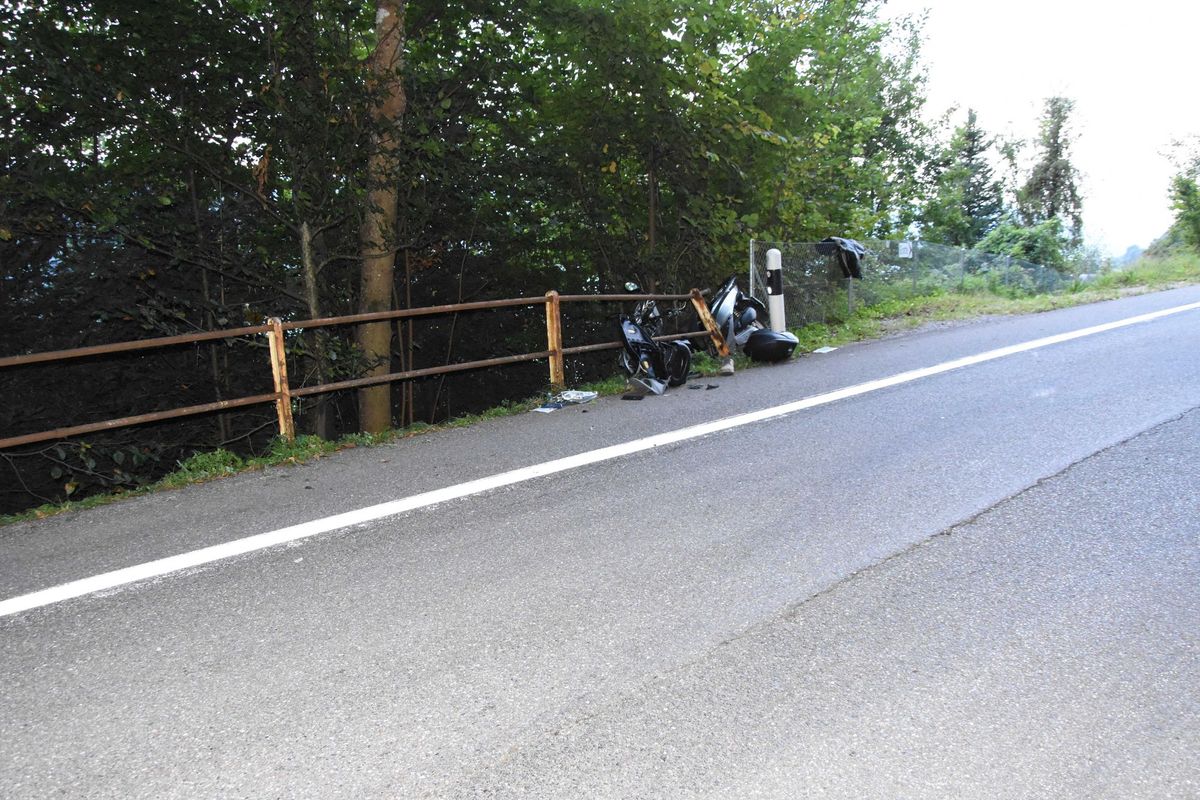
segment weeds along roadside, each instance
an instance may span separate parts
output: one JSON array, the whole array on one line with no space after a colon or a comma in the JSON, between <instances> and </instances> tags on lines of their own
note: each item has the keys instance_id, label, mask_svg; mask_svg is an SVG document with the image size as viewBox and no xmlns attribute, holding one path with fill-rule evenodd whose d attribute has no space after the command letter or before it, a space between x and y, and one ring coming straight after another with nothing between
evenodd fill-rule
<instances>
[{"instance_id":1,"label":"weeds along roadside","mask_svg":"<svg viewBox=\"0 0 1200 800\"><path fill-rule=\"evenodd\" d=\"M876 338L934 322L965 320L989 316L1032 314L1200 283L1200 254L1176 254L1160 258L1146 258L1127 269L1110 271L1085 282L1075 282L1064 292L1022 295L999 293L982 289L969 292L938 292L914 297L887 299L875 304L860 307L852 314L845 314L826 323L815 323L791 330L799 339L798 352L809 352L823 346L832 346Z\"/></svg>"},{"instance_id":2,"label":"weeds along roadside","mask_svg":"<svg viewBox=\"0 0 1200 800\"><path fill-rule=\"evenodd\" d=\"M861 307L839 319L792 329L798 338L797 356L819 348L872 339L932 322L972 319L985 316L1030 314L1200 283L1200 255L1178 254L1163 258L1147 258L1125 270L1108 272L1086 283L1076 283L1066 292L1015 297L984 291L961 293L941 293L891 300ZM293 443L277 438L268 454L247 459L225 450L198 452L179 463L177 469L157 481L133 489L36 507L17 514L0 516L0 526L108 504L116 501L280 465L305 463L334 452L357 447L373 446L434 431L471 426L486 420L525 413L542 404L544 397L508 402L476 414L462 416L434 426L422 423L377 434L349 434L337 440L324 440L312 435L299 435ZM625 392L627 387L623 374L578 388L606 396ZM715 375L720 362L702 353L695 358L692 366L704 376ZM738 354L735 360L739 370L754 366L750 360Z\"/></svg>"}]
</instances>

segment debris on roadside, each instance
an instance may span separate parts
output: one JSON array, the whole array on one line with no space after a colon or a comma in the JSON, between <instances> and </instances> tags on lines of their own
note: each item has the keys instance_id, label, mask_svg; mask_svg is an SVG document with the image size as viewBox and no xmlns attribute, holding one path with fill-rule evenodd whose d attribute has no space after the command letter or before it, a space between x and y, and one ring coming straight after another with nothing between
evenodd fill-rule
<instances>
[{"instance_id":1,"label":"debris on roadside","mask_svg":"<svg viewBox=\"0 0 1200 800\"><path fill-rule=\"evenodd\" d=\"M566 390L556 395L547 395L547 401L542 405L531 410L541 413L551 413L568 405L574 405L588 403L595 399L599 394L594 391Z\"/></svg>"},{"instance_id":2,"label":"debris on roadside","mask_svg":"<svg viewBox=\"0 0 1200 800\"><path fill-rule=\"evenodd\" d=\"M598 397L598 393L594 391L570 390L565 390L557 397L563 404L581 404L590 402Z\"/></svg>"}]
</instances>

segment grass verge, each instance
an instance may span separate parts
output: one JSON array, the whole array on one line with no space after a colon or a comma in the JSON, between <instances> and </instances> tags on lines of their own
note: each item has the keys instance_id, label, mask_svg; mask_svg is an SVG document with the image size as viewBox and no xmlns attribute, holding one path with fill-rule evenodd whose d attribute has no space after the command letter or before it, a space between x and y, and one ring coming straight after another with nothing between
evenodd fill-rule
<instances>
[{"instance_id":1,"label":"grass verge","mask_svg":"<svg viewBox=\"0 0 1200 800\"><path fill-rule=\"evenodd\" d=\"M876 338L929 323L971 319L988 316L1029 314L1115 299L1127 296L1200 283L1200 255L1175 255L1164 258L1144 259L1128 269L1106 273L1089 282L1075 284L1066 292L1013 297L983 291L964 293L945 293L890 299L857 309L854 314L826 323L816 323L792 330L800 341L797 351L803 353L825 346L833 346Z\"/></svg>"},{"instance_id":2,"label":"grass verge","mask_svg":"<svg viewBox=\"0 0 1200 800\"><path fill-rule=\"evenodd\" d=\"M123 499L220 479L233 475L285 464L306 463L331 453L356 447L376 445L439 430L467 427L486 420L526 413L546 401L544 395L520 401L509 401L479 413L460 416L436 425L419 422L405 428L392 429L376 434L359 433L346 435L336 440L327 440L311 435L300 435L291 443L281 438L275 439L268 453L261 456L246 458L224 449L194 453L191 457L177 463L177 468L155 482L111 493L93 495L86 498L46 504L16 514L0 515L0 526L28 520L40 519L70 511L97 507ZM579 386L579 390L594 391L603 396L622 393L628 389L624 376L615 375L607 379Z\"/></svg>"}]
</instances>

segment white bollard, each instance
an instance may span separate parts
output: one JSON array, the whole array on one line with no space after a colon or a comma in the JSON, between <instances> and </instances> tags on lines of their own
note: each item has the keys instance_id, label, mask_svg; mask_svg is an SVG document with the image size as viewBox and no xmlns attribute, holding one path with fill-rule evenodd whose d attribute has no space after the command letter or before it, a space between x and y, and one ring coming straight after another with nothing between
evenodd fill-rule
<instances>
[{"instance_id":1,"label":"white bollard","mask_svg":"<svg viewBox=\"0 0 1200 800\"><path fill-rule=\"evenodd\" d=\"M777 249L769 249L766 254L767 262L767 280L768 308L771 330L781 332L786 330L782 274L782 261L781 252Z\"/></svg>"}]
</instances>

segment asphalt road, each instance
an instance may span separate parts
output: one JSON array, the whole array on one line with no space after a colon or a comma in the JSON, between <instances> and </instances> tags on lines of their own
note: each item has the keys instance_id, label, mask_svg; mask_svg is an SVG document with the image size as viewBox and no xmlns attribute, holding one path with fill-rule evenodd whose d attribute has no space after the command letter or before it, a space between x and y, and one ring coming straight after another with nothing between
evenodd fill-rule
<instances>
[{"instance_id":1,"label":"asphalt road","mask_svg":"<svg viewBox=\"0 0 1200 800\"><path fill-rule=\"evenodd\" d=\"M1200 591L1200 311L1192 311L905 384L772 420L543 478L109 592L0 618L0 797L1200 797ZM611 399L549 415L524 416L0 530L0 598L672 428L776 404L1002 346L1199 300L1197 288L1028 317L960 326L851 347L719 381L720 390L680 390L635 404Z\"/></svg>"}]
</instances>

